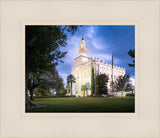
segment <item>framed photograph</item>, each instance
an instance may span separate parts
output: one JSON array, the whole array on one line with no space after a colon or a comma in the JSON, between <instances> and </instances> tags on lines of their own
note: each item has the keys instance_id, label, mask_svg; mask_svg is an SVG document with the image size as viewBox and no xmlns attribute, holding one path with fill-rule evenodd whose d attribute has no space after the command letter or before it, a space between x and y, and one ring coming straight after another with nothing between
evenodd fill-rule
<instances>
[{"instance_id":1,"label":"framed photograph","mask_svg":"<svg viewBox=\"0 0 160 138\"><path fill-rule=\"evenodd\" d=\"M102 113L106 112L113 113L135 113L135 61L134 63L135 55L135 25L59 25L26 25L25 28L25 87L25 102L26 112L29 113L38 112L43 113L47 112L52 113L62 112L77 113L85 113L89 112L95 113L99 112Z\"/></svg>"},{"instance_id":2,"label":"framed photograph","mask_svg":"<svg viewBox=\"0 0 160 138\"><path fill-rule=\"evenodd\" d=\"M47 137L98 137L150 137L155 138L160 137L159 128L160 123L159 108L159 80L160 76L159 71L159 33L160 31L159 26L160 22L159 17L159 0L138 1L134 0L126 1L112 1L108 0L100 1L57 1L53 0L49 1L37 1L33 0L29 1L17 1L1 0L1 92L0 96L1 100L0 125L1 137L5 138L10 137Z\"/></svg>"}]
</instances>

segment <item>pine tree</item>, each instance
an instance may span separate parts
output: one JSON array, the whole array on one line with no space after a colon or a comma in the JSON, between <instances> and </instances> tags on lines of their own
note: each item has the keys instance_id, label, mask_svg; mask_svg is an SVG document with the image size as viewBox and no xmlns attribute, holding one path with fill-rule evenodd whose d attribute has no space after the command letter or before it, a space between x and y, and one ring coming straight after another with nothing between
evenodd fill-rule
<instances>
[{"instance_id":1,"label":"pine tree","mask_svg":"<svg viewBox=\"0 0 160 138\"><path fill-rule=\"evenodd\" d=\"M107 84L109 79L107 75L105 74L100 74L102 75L97 75L96 78L96 95L109 94L107 93L108 91Z\"/></svg>"},{"instance_id":2,"label":"pine tree","mask_svg":"<svg viewBox=\"0 0 160 138\"><path fill-rule=\"evenodd\" d=\"M92 68L92 72L91 81L91 95L92 97L94 93L95 95L95 83L94 72L94 68Z\"/></svg>"}]
</instances>

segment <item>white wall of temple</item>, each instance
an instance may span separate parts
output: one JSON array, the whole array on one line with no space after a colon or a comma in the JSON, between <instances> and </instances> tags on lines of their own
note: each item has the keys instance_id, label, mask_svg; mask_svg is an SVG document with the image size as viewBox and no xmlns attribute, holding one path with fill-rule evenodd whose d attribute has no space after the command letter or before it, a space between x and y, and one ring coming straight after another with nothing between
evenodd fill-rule
<instances>
[{"instance_id":1,"label":"white wall of temple","mask_svg":"<svg viewBox=\"0 0 160 138\"><path fill-rule=\"evenodd\" d=\"M75 65L72 69L71 75L72 73L76 79L76 83L73 83L72 91L73 95L77 95L82 96L83 94L83 92L81 90L81 86L83 85L87 85L88 89L89 89L87 93L89 96L91 93L91 89L90 91L91 83L91 78L92 72L91 74L92 68L92 67L94 68L95 76L101 74L105 74L109 76L108 90L109 89L111 89L110 84L112 80L112 66L111 64L107 64L104 60L100 62L98 58L94 58L84 57L79 57L75 59ZM117 77L121 75L125 75L125 70L126 69L115 66L113 66L113 80L115 81Z\"/></svg>"},{"instance_id":2,"label":"white wall of temple","mask_svg":"<svg viewBox=\"0 0 160 138\"><path fill-rule=\"evenodd\" d=\"M105 74L109 77L109 81L107 87L108 85L108 89L111 89L112 75L112 66L111 64L107 64L103 59L103 61L99 61L98 57L96 60L96 57L93 61L92 59L93 63L93 66L95 70L95 76L101 74ZM125 69L117 66L113 66L113 81L114 81L119 77L117 76L123 75L121 76L125 75Z\"/></svg>"},{"instance_id":3,"label":"white wall of temple","mask_svg":"<svg viewBox=\"0 0 160 138\"><path fill-rule=\"evenodd\" d=\"M83 94L83 92L81 90L81 86L83 85L87 85L88 89L87 93L89 96L91 92L90 92L91 76L91 63L85 63L87 64L80 65L73 68L72 67L72 71L71 75L72 73L76 79L76 83L73 84L73 88L72 93L73 91L73 95L77 95L82 96Z\"/></svg>"},{"instance_id":4,"label":"white wall of temple","mask_svg":"<svg viewBox=\"0 0 160 138\"><path fill-rule=\"evenodd\" d=\"M80 56L76 58L75 57L74 64L76 66L77 66L81 64L84 64L89 61L89 57L83 56L82 55Z\"/></svg>"}]
</instances>

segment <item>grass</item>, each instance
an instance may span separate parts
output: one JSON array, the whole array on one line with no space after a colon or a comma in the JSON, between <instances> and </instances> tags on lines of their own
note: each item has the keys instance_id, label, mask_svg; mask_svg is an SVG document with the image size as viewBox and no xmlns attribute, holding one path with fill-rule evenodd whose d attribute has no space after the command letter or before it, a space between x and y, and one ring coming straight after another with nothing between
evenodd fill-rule
<instances>
[{"instance_id":1,"label":"grass","mask_svg":"<svg viewBox=\"0 0 160 138\"><path fill-rule=\"evenodd\" d=\"M90 97L80 98L70 97L64 98L66 97L58 98L35 98L34 104L35 103L44 104L48 107L26 108L26 112L32 112L30 113L41 112L50 112L54 113L55 112L86 112L84 113L93 112L115 112L119 113L124 112L131 112L133 113L135 111L134 96L130 96L128 97L122 97L124 98L114 97L109 98L105 97Z\"/></svg>"}]
</instances>

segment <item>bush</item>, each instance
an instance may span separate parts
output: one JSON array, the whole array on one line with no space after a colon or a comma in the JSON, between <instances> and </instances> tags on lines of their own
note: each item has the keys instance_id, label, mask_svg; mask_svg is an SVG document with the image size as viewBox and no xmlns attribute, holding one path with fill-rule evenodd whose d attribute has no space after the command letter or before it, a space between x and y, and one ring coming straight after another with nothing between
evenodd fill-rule
<instances>
[{"instance_id":1,"label":"bush","mask_svg":"<svg viewBox=\"0 0 160 138\"><path fill-rule=\"evenodd\" d=\"M107 94L108 90L107 85L109 79L107 75L106 77L106 74L99 74L101 75L97 75L95 79L96 83L96 96L98 94L99 95L103 94Z\"/></svg>"},{"instance_id":2,"label":"bush","mask_svg":"<svg viewBox=\"0 0 160 138\"><path fill-rule=\"evenodd\" d=\"M107 97L114 97L114 95L107 95Z\"/></svg>"},{"instance_id":3,"label":"bush","mask_svg":"<svg viewBox=\"0 0 160 138\"><path fill-rule=\"evenodd\" d=\"M127 93L126 96L135 96L135 94L133 93Z\"/></svg>"},{"instance_id":4,"label":"bush","mask_svg":"<svg viewBox=\"0 0 160 138\"><path fill-rule=\"evenodd\" d=\"M35 96L35 98L61 98L64 97L62 98L69 97L71 96L65 96L57 95L53 95L51 96Z\"/></svg>"},{"instance_id":5,"label":"bush","mask_svg":"<svg viewBox=\"0 0 160 138\"><path fill-rule=\"evenodd\" d=\"M66 89L62 89L60 92L61 97L62 96L65 96L67 92L67 90Z\"/></svg>"},{"instance_id":6,"label":"bush","mask_svg":"<svg viewBox=\"0 0 160 138\"><path fill-rule=\"evenodd\" d=\"M100 94L95 94L94 97L102 97L102 95Z\"/></svg>"},{"instance_id":7,"label":"bush","mask_svg":"<svg viewBox=\"0 0 160 138\"><path fill-rule=\"evenodd\" d=\"M50 90L39 87L34 90L36 91L34 91L36 96L50 96L51 95Z\"/></svg>"}]
</instances>

